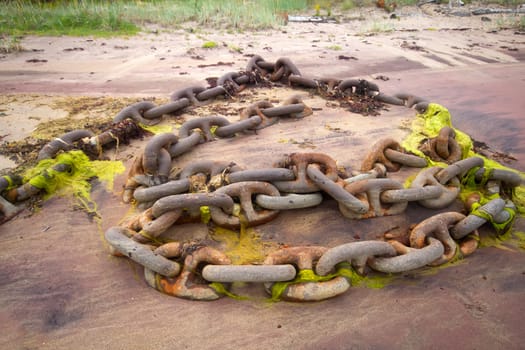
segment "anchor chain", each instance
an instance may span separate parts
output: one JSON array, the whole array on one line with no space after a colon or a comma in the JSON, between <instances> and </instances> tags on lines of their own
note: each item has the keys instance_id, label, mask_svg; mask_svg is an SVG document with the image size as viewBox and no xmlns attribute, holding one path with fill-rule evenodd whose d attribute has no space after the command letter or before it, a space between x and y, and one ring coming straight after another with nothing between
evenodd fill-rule
<instances>
[{"instance_id":1,"label":"anchor chain","mask_svg":"<svg viewBox=\"0 0 525 350\"><path fill-rule=\"evenodd\" d=\"M260 101L243 109L236 123L218 115L187 120L176 134L165 133L152 136L141 154L137 156L129 172L123 195L123 202L136 202L143 211L120 225L108 229L104 234L113 255L127 257L143 266L145 279L148 285L164 293L193 300L215 300L228 293L228 287L218 288L217 283L246 282L264 283L266 290L278 299L297 301L316 301L341 295L351 287L351 269L362 275L372 270L387 273L397 273L448 262L460 255L466 256L474 252L478 244L478 228L487 222L509 223L513 204L505 189L519 186L523 180L516 173L501 171L486 172L482 158L474 157L463 159L452 128L443 128L435 139L428 140L424 149L431 159L449 163L447 167L428 167L427 160L407 152L393 139L378 140L364 159L358 172L350 176L329 155L321 153L293 153L277 161L274 167L262 169L247 169L235 163L203 160L191 162L174 177L170 173L172 160L203 143L220 138L234 138L237 134L270 126L283 118L302 119L314 112L295 96L276 107L268 101ZM317 206L328 197L337 202L342 215L351 220L402 214L410 201L432 209L447 209L458 197L461 183L472 177L498 198L479 204L479 198L470 197L467 203L468 215L453 211L436 214L417 224L403 236L385 235L382 240L351 242L333 247L313 246L284 247L270 253L261 265L234 265L224 252L196 240L164 242L161 238L163 233L180 223L199 221L220 227L234 228L261 225L275 218L281 211ZM306 89L325 98L342 100L356 96L424 111L429 103L422 98L404 93L389 96L381 92L376 84L362 79L315 79L304 77L289 58L281 58L272 64L256 54L249 60L245 71L227 73L217 79L216 86L190 86L173 93L169 103L159 106L146 100L126 107L115 116L113 129L96 136L87 130L77 130L55 139L42 149L38 158L52 158L60 151L72 149L77 142L99 150L126 135L116 135L117 130L133 130L138 124L151 125L159 123L163 117L201 106L220 98L230 98L250 86L288 86ZM12 204L41 191L28 183L22 185L0 178L0 211L8 220L20 210ZM423 168L408 186L387 176L397 171L402 167ZM56 171L68 171L60 167Z\"/></svg>"}]
</instances>

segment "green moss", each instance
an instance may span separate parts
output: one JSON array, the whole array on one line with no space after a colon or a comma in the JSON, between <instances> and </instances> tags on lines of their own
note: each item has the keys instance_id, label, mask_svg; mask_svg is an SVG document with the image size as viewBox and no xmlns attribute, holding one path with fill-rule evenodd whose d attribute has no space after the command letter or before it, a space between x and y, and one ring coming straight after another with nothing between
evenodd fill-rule
<instances>
[{"instance_id":1,"label":"green moss","mask_svg":"<svg viewBox=\"0 0 525 350\"><path fill-rule=\"evenodd\" d=\"M90 198L91 185L89 180L96 177L101 181L105 182L109 191L113 190L113 180L116 175L124 172L125 168L121 161L90 161L88 157L81 151L72 151L65 153L61 153L54 159L46 159L41 161L33 168L26 171L24 175L24 182L28 182L33 186L45 192L44 198L47 199L53 196L69 197L75 199L77 203L89 213L97 213L96 203ZM68 171L59 171L52 168L60 164L67 165Z\"/></svg>"}]
</instances>

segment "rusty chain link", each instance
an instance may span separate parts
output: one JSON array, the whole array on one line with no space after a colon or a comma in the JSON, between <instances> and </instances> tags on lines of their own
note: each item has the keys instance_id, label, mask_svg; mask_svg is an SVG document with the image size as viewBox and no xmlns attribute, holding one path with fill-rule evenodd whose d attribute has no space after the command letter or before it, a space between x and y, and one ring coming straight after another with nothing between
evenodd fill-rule
<instances>
[{"instance_id":1,"label":"rusty chain link","mask_svg":"<svg viewBox=\"0 0 525 350\"><path fill-rule=\"evenodd\" d=\"M291 210L316 206L323 201L323 192L337 201L341 214L350 220L401 214L412 200L428 208L445 209L457 199L463 177L473 169L476 180L488 179L487 183L494 194L504 193L503 188L520 186L522 180L518 174L501 170L486 174L482 159L477 157L463 159L452 128L443 128L437 137L426 141L424 152L432 159L449 163L448 167L428 167L426 159L407 153L394 139L379 140L364 159L358 172L349 177L329 155L321 153L293 153L276 162L275 167L264 169L245 169L232 162L197 161L189 164L176 175L171 175L172 160L200 144L220 138L234 138L236 134L269 126L283 117L302 118L312 114L312 109L295 96L276 107L268 101L260 101L243 109L237 123L220 116L209 116L188 120L180 127L178 134L164 133L152 137L129 171L123 195L123 202L137 202L144 211L119 226L109 228L104 234L113 255L128 257L144 267L144 277L148 285L164 293L193 300L215 300L225 294L214 287L212 283L251 282L264 283L266 290L273 294L281 282L279 298L294 301L315 301L337 296L348 290L351 284L349 277L336 273L341 264L348 263L361 275L370 269L386 273L397 273L448 262L459 254L469 255L477 248L477 229L490 219L500 223L509 220L507 209L514 205L509 199L495 198L467 216L457 212L444 212L423 220L408 232L408 241L403 242L386 233L383 241L351 242L330 248L315 246L284 247L269 254L262 265L232 265L231 261L222 251L194 242L163 242L158 239L166 230L180 222L211 220L214 225L230 228L261 225L275 218L281 210ZM429 103L423 99L410 94L384 95L375 83L360 79L314 79L303 77L291 59L281 57L274 64L255 54L249 61L245 71L226 73L217 80L216 87L189 86L173 93L170 102L160 106L148 101L138 102L123 109L115 116L113 129L96 136L88 130L78 130L65 134L46 145L39 154L39 159L51 158L61 151L71 149L78 143L97 149L123 137L118 130L133 131L137 124L155 125L166 115L178 113L191 106L201 106L221 96L229 98L251 85L266 84L282 84L316 90L322 96L356 95L369 96L378 101L424 111ZM12 203L23 200L41 191L28 183L12 185L6 178L0 178L0 211L5 219L12 218L20 209ZM388 173L397 171L402 167L423 168L407 188L400 182L387 177ZM67 171L67 165L59 164L54 171Z\"/></svg>"}]
</instances>

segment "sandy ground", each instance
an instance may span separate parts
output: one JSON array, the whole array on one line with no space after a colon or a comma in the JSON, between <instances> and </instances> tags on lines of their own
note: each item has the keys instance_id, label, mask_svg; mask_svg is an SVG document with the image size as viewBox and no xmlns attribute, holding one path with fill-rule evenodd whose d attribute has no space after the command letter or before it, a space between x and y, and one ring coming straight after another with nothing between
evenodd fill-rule
<instances>
[{"instance_id":1,"label":"sandy ground","mask_svg":"<svg viewBox=\"0 0 525 350\"><path fill-rule=\"evenodd\" d=\"M409 349L458 348L471 349L520 348L524 339L523 324L525 280L525 254L518 251L492 248L481 249L458 265L426 274L406 273L383 289L355 288L335 299L313 304L265 303L261 286L248 286L240 289L252 299L241 302L225 298L213 303L191 302L163 295L144 285L141 268L131 262L109 256L101 234L129 212L129 207L120 202L118 190L126 179L124 174L117 178L114 193L95 185L93 195L103 216L100 226L62 199L47 201L41 211L31 216L26 212L0 227L0 319L5 328L0 337L0 348L19 349L186 349L237 348L250 349ZM118 110L108 98L153 98L164 102L173 91L189 85L204 85L206 78L244 69L250 54L259 54L270 62L284 56L293 59L303 75L311 77L363 78L374 80L385 93L411 92L446 106L452 113L454 125L494 149L516 158L508 165L525 172L524 71L525 36L519 31L504 28L514 17L498 15L462 17L437 15L435 5L398 10L396 20L376 9L363 9L344 17L339 24L290 23L279 30L237 34L201 29L166 30L155 28L134 38L114 39L27 37L21 42L26 51L0 56L0 136L3 141L18 140L30 135L38 124L66 118L112 118ZM407 132L400 127L414 116L414 110L393 106L376 118L355 115L329 105L320 99L304 94L306 103L320 110L301 124L284 122L241 140L223 140L201 147L178 160L181 166L195 157L231 159L245 166L263 166L280 154L303 150L328 153L348 166L357 167L373 140L387 136L401 139ZM402 231L432 213L412 204L404 215L353 222L340 217L335 204L328 201L318 208L280 214L277 220L257 228L263 238L293 244L319 244L331 246L358 238L372 239L391 229ZM290 89L277 89L217 103L233 111L226 116L236 121L239 108L253 100L268 98L278 101L298 92ZM85 98L98 98L105 103L72 112L64 103ZM116 156L129 167L132 156L141 150L146 140L122 148ZM15 166L7 158L0 158L0 169ZM202 49L203 42L217 41L218 48ZM518 219L515 230L525 231L524 219ZM190 228L197 235L205 229L199 226ZM207 112L197 109L188 116Z\"/></svg>"}]
</instances>

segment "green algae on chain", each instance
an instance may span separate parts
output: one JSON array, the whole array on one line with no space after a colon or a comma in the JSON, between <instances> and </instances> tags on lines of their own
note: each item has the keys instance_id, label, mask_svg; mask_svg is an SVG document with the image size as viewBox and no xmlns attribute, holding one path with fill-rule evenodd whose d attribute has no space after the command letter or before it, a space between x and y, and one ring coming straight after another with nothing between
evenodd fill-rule
<instances>
[{"instance_id":1,"label":"green algae on chain","mask_svg":"<svg viewBox=\"0 0 525 350\"><path fill-rule=\"evenodd\" d=\"M5 175L4 176L0 176L7 182L7 187L3 188L4 191L8 191L19 186L20 185L19 183L22 179L17 175L13 176Z\"/></svg>"},{"instance_id":2,"label":"green algae on chain","mask_svg":"<svg viewBox=\"0 0 525 350\"><path fill-rule=\"evenodd\" d=\"M449 111L444 107L435 103L430 103L426 111L422 114L418 114L412 124L412 133L407 136L402 142L402 146L409 151L426 159L430 166L447 166L447 164L433 161L421 151L419 149L419 145L426 139L436 137L441 129L446 126L451 127L456 133L456 138L462 150L462 158L473 157L481 157L484 161L484 166L487 174L493 169L502 169L514 172L518 174L523 178L525 174L511 168L506 167L493 160L478 154L474 150L473 143L470 137L466 134L452 126L452 120ZM520 185L513 190L512 199L517 208L518 212L523 216L525 213L525 185ZM480 184L473 179L473 174L462 182L460 198L464 198L474 192L481 193L480 188ZM489 198L483 195L481 195L482 201L486 202Z\"/></svg>"},{"instance_id":3,"label":"green algae on chain","mask_svg":"<svg viewBox=\"0 0 525 350\"><path fill-rule=\"evenodd\" d=\"M343 262L336 265L336 272L323 276L317 275L313 270L309 269L299 270L295 279L291 281L277 282L274 283L271 288L271 296L270 301L279 301L282 295L288 286L299 283L318 282L324 282L340 276L345 277L353 287L360 286L372 289L379 289L385 287L394 277L390 275L374 276L369 277L360 275L356 272L354 270L348 262Z\"/></svg>"},{"instance_id":4,"label":"green algae on chain","mask_svg":"<svg viewBox=\"0 0 525 350\"><path fill-rule=\"evenodd\" d=\"M468 135L457 129L452 126L451 116L448 110L444 107L435 103L430 103L424 113L418 114L412 123L411 127L412 133L407 136L402 142L403 147L417 155L423 157L429 161L429 166L445 164L433 161L426 156L423 152L419 150L419 146L424 139L436 137L441 129L446 126L451 127L456 133L456 138L462 150L462 158L466 158L473 147L472 141Z\"/></svg>"},{"instance_id":5,"label":"green algae on chain","mask_svg":"<svg viewBox=\"0 0 525 350\"><path fill-rule=\"evenodd\" d=\"M218 293L226 296L231 298L235 300L249 300L250 298L245 296L241 296L233 293L231 292L225 287L223 283L217 282L213 282L209 284L208 285L208 286L215 290Z\"/></svg>"},{"instance_id":6,"label":"green algae on chain","mask_svg":"<svg viewBox=\"0 0 525 350\"><path fill-rule=\"evenodd\" d=\"M92 200L90 195L91 187L89 180L95 177L106 183L106 187L109 191L113 191L113 181L115 176L124 172L125 168L121 161L90 161L87 155L80 151L71 151L59 154L55 159L46 159L41 161L33 168L27 170L24 175L24 182L28 182L33 186L45 192L44 199L48 199L55 195L63 197L71 196L89 213L93 213L98 214L96 203ZM64 164L71 167L70 171L63 172L53 171L52 167L58 164Z\"/></svg>"}]
</instances>

